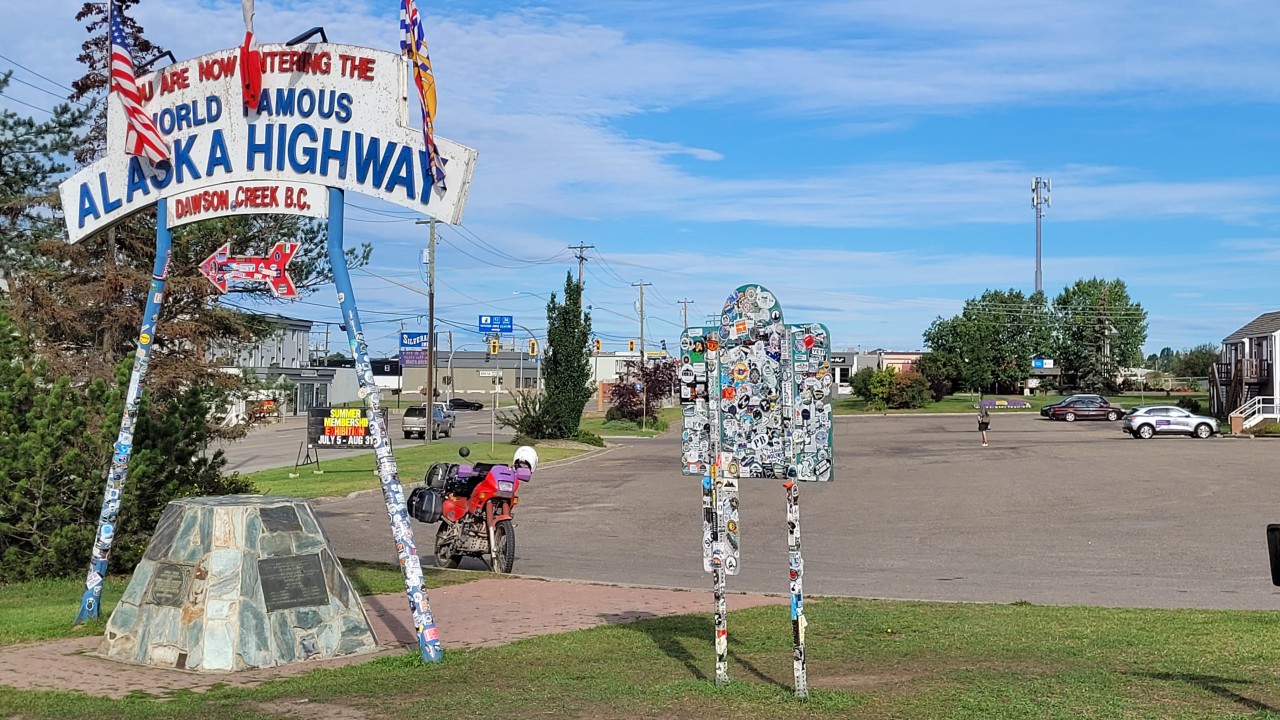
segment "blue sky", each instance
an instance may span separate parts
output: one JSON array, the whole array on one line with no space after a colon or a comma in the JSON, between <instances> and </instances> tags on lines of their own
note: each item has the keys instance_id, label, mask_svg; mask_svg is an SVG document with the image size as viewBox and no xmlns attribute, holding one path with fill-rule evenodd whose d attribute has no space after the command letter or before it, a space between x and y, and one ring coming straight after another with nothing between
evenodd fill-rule
<instances>
[{"instance_id":1,"label":"blue sky","mask_svg":"<svg viewBox=\"0 0 1280 720\"><path fill-rule=\"evenodd\" d=\"M645 281L649 340L678 337L681 299L691 299L690 321L717 311L728 291L745 282L764 283L779 297L790 321L824 321L839 347L919 349L922 332L937 315L949 316L985 288L1033 290L1035 229L1029 184L1034 176L1053 178L1052 204L1044 219L1044 286L1051 297L1081 276L1121 277L1150 314L1148 351L1217 341L1257 315L1280 306L1274 295L1280 259L1280 2L1255 0L1150 3L1109 0L1033 5L1009 0L802 2L452 2L421 2L439 89L438 134L478 149L481 156L461 228L442 228L436 302L442 318L470 327L479 313L510 314L537 333L545 326L544 301L522 293L549 294L577 264L567 245L593 244L585 283L597 330L613 350L639 334L633 282ZM374 243L373 265L354 279L374 353L394 352L400 317L416 332L425 307L422 285L417 266L426 231L400 210L353 196L346 235ZM258 0L256 30L263 41L282 41L313 25L324 24L331 40L395 49L398 2L349 0ZM80 74L74 58L86 33L73 19L80 0L43 0L0 27L0 69L21 64L64 84ZM144 0L135 12L151 38L183 58L238 44L242 30L238 1ZM277 311L323 321L339 318L331 291ZM0 106L27 111L13 99L48 108L55 98L15 83ZM19 68L15 77L56 91L57 87ZM475 343L475 334L457 330L454 344Z\"/></svg>"}]
</instances>

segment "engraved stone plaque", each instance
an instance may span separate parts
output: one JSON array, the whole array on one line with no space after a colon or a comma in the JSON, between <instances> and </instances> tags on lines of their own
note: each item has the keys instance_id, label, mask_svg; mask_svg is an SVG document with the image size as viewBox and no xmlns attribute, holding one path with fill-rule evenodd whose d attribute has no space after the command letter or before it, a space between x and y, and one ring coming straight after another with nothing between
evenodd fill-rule
<instances>
[{"instance_id":1,"label":"engraved stone plaque","mask_svg":"<svg viewBox=\"0 0 1280 720\"><path fill-rule=\"evenodd\" d=\"M303 530L296 510L291 506L281 506L260 508L259 513L264 529L269 532L297 532Z\"/></svg>"},{"instance_id":2,"label":"engraved stone plaque","mask_svg":"<svg viewBox=\"0 0 1280 720\"><path fill-rule=\"evenodd\" d=\"M158 566L149 588L150 601L156 605L171 606L176 607L181 606L186 593L187 577L187 570L184 566L166 563Z\"/></svg>"},{"instance_id":3,"label":"engraved stone plaque","mask_svg":"<svg viewBox=\"0 0 1280 720\"><path fill-rule=\"evenodd\" d=\"M290 608L327 605L329 601L325 578L319 554L259 559L257 564L267 613Z\"/></svg>"}]
</instances>

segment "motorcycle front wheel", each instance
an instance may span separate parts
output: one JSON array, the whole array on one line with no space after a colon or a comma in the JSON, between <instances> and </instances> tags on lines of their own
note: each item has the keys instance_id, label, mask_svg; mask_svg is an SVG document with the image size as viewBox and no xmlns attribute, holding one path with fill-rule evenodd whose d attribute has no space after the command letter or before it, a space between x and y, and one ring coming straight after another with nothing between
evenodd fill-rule
<instances>
[{"instance_id":1,"label":"motorcycle front wheel","mask_svg":"<svg viewBox=\"0 0 1280 720\"><path fill-rule=\"evenodd\" d=\"M435 557L437 567L448 569L455 569L459 567L462 555L450 553L451 548L445 536L448 530L448 526L442 522L438 529L435 547Z\"/></svg>"},{"instance_id":2,"label":"motorcycle front wheel","mask_svg":"<svg viewBox=\"0 0 1280 720\"><path fill-rule=\"evenodd\" d=\"M509 520L500 520L495 524L493 534L495 548L493 548L494 570L500 573L512 573L515 557L515 536L513 523Z\"/></svg>"}]
</instances>

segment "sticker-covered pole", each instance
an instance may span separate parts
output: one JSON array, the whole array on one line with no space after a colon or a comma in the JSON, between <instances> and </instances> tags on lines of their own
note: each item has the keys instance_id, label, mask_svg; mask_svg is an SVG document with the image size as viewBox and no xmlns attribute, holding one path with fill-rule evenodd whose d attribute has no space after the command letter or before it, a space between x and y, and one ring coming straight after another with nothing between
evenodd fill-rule
<instances>
[{"instance_id":1,"label":"sticker-covered pole","mask_svg":"<svg viewBox=\"0 0 1280 720\"><path fill-rule=\"evenodd\" d=\"M716 466L714 461L709 465L712 478L713 548L712 567L716 664L716 684L720 687L729 683L727 655L727 620L726 577L724 563L724 519L719 498L721 481L716 475Z\"/></svg>"},{"instance_id":2,"label":"sticker-covered pole","mask_svg":"<svg viewBox=\"0 0 1280 720\"><path fill-rule=\"evenodd\" d=\"M118 437L113 449L112 462L107 474L104 497L81 604L75 622L81 624L100 615L102 589L114 536L123 487L133 446L133 432L140 402L142 386L149 364L151 351L164 294L171 251L171 234L167 224L167 201L161 199L157 206L156 231L156 254L150 286L143 314L136 354L126 395Z\"/></svg>"},{"instance_id":3,"label":"sticker-covered pole","mask_svg":"<svg viewBox=\"0 0 1280 720\"><path fill-rule=\"evenodd\" d=\"M437 629L431 613L402 486L390 444L377 386L374 381L367 346L361 326L346 261L343 232L344 216L344 196L341 190L329 189L330 213L328 232L328 252L341 310L355 362L360 395L364 398L370 417L370 433L373 437L377 469L404 579L414 626L423 659L437 663L442 657L442 650Z\"/></svg>"},{"instance_id":4,"label":"sticker-covered pole","mask_svg":"<svg viewBox=\"0 0 1280 720\"><path fill-rule=\"evenodd\" d=\"M788 553L790 604L793 633L793 654L794 692L797 697L804 698L808 697L807 676L805 653L805 634L807 623L804 613L803 600L803 560L801 550L801 538L798 487L795 481L787 481L784 485L786 492L786 511L788 535Z\"/></svg>"}]
</instances>

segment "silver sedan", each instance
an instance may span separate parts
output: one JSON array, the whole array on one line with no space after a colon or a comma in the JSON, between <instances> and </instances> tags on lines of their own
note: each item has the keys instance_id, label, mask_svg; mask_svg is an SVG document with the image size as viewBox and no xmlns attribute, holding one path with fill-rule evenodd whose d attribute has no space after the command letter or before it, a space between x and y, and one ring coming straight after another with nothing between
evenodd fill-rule
<instances>
[{"instance_id":1,"label":"silver sedan","mask_svg":"<svg viewBox=\"0 0 1280 720\"><path fill-rule=\"evenodd\" d=\"M1215 418L1193 414L1184 408L1176 406L1162 405L1136 408L1124 417L1121 429L1130 434L1136 439L1149 439L1158 434L1181 434L1201 438L1207 438L1218 432L1219 424Z\"/></svg>"}]
</instances>

